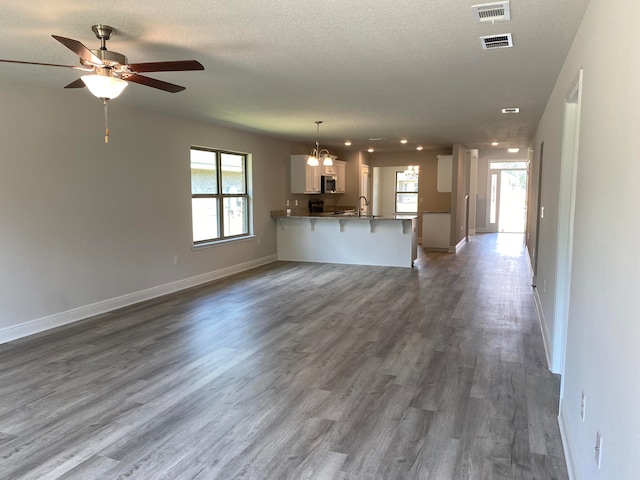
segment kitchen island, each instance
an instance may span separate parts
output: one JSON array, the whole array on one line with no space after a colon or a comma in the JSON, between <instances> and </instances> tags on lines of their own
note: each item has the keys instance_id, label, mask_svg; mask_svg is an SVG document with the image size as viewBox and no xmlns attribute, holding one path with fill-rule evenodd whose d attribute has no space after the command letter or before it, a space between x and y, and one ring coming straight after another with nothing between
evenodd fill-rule
<instances>
[{"instance_id":1,"label":"kitchen island","mask_svg":"<svg viewBox=\"0 0 640 480\"><path fill-rule=\"evenodd\" d=\"M359 216L355 214L299 214L287 215L283 212L272 212L272 217L277 221L277 247L279 260L293 261L407 267L411 268L417 257L417 217L410 215L372 216Z\"/></svg>"}]
</instances>

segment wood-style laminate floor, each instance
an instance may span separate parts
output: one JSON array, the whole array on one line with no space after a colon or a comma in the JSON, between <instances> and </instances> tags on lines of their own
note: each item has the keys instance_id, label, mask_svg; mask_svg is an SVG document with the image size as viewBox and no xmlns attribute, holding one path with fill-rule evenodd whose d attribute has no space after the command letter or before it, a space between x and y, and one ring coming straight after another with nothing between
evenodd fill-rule
<instances>
[{"instance_id":1,"label":"wood-style laminate floor","mask_svg":"<svg viewBox=\"0 0 640 480\"><path fill-rule=\"evenodd\" d=\"M520 234L478 235L457 255L421 252L414 269L278 262L201 287L114 312L50 332L0 346L0 477L4 479L132 479L174 480L191 479L483 479L568 479L557 422L559 379L548 372Z\"/></svg>"}]
</instances>

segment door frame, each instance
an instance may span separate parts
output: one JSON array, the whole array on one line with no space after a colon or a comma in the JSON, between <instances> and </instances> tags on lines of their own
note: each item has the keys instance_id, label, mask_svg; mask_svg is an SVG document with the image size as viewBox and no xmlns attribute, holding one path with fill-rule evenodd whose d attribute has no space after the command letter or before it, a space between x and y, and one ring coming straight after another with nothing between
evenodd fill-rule
<instances>
[{"instance_id":1,"label":"door frame","mask_svg":"<svg viewBox=\"0 0 640 480\"><path fill-rule=\"evenodd\" d=\"M499 229L500 217L500 205L501 197L500 193L501 185L501 175L503 171L525 171L527 176L527 192L530 186L529 169L529 163L528 159L512 159L489 159L487 163L487 198L486 227L485 231L489 233L500 233ZM491 217L492 180L492 174L496 174L497 179L496 184L496 212L495 223L490 223ZM491 163L513 163L515 162L522 162L527 164L526 168L497 169L491 170ZM517 232L520 233L526 233L526 215L528 208L528 197L525 191L525 211L523 212L524 224L524 228L525 232Z\"/></svg>"},{"instance_id":2,"label":"door frame","mask_svg":"<svg viewBox=\"0 0 640 480\"><path fill-rule=\"evenodd\" d=\"M372 209L372 203L373 197L371 194L372 190L370 170L370 166L366 164L362 164L360 167L359 178L360 176L360 189L359 194L364 195L367 199L369 205L365 205L363 201L361 212L366 215L369 214L370 209Z\"/></svg>"},{"instance_id":3,"label":"door frame","mask_svg":"<svg viewBox=\"0 0 640 480\"><path fill-rule=\"evenodd\" d=\"M560 194L559 198L556 267L556 280L554 314L553 342L551 363L551 372L561 374L561 386L560 397L563 398L564 384L564 376L570 299L573 246L573 235L575 208L580 122L582 95L583 72L581 68L576 79L565 98L565 103L560 180Z\"/></svg>"},{"instance_id":4,"label":"door frame","mask_svg":"<svg viewBox=\"0 0 640 480\"><path fill-rule=\"evenodd\" d=\"M531 281L532 287L537 287L538 266L540 235L542 212L542 206L541 202L544 160L544 140L540 145L540 151L539 160L537 192L536 204L535 235L532 266L533 272Z\"/></svg>"}]
</instances>

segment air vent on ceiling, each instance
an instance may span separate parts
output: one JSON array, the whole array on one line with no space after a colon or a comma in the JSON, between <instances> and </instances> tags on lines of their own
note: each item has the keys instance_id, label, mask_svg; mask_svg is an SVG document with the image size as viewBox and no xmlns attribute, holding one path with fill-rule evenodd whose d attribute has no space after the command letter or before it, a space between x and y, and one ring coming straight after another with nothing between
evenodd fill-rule
<instances>
[{"instance_id":1,"label":"air vent on ceiling","mask_svg":"<svg viewBox=\"0 0 640 480\"><path fill-rule=\"evenodd\" d=\"M481 44L483 49L488 50L488 49L505 48L513 47L513 42L511 33L480 37Z\"/></svg>"},{"instance_id":2,"label":"air vent on ceiling","mask_svg":"<svg viewBox=\"0 0 640 480\"><path fill-rule=\"evenodd\" d=\"M503 108L502 111L503 114L510 114L519 113L520 110L519 107L511 107L507 108Z\"/></svg>"},{"instance_id":3,"label":"air vent on ceiling","mask_svg":"<svg viewBox=\"0 0 640 480\"><path fill-rule=\"evenodd\" d=\"M471 7L477 22L485 22L506 21L510 20L510 12L509 1L501 1L492 3L477 5Z\"/></svg>"}]
</instances>

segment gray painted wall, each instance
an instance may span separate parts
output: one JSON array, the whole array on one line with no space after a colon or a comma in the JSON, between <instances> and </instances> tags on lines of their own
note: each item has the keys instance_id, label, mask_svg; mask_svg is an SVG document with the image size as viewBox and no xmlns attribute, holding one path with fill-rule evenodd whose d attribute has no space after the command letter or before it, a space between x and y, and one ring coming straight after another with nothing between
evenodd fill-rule
<instances>
[{"instance_id":1,"label":"gray painted wall","mask_svg":"<svg viewBox=\"0 0 640 480\"><path fill-rule=\"evenodd\" d=\"M276 229L269 211L284 207L286 191L285 181L289 155L294 147L289 143L245 132L128 107L114 100L110 106L111 142L105 146L102 104L86 91L55 90L8 82L0 79L0 102L2 109L0 126L0 330L27 322L195 276L276 255ZM252 154L255 239L192 251L189 149L191 145L209 146ZM178 255L179 263L174 266L173 255Z\"/></svg>"},{"instance_id":2,"label":"gray painted wall","mask_svg":"<svg viewBox=\"0 0 640 480\"><path fill-rule=\"evenodd\" d=\"M640 108L640 29L636 26L640 13L640 3L623 0L591 0L578 33L546 108L533 143L535 151L544 141L544 161L541 200L546 212L540 226L538 290L548 330L552 336L557 320L553 316L558 219L559 178L562 141L564 100L582 67L584 74L575 210L574 235L564 383L560 420L576 479L636 479L640 470L640 417L637 412L640 405L640 297L639 293L640 269L637 240L640 236L640 190L637 185L640 174ZM604 437L601 469L597 470L594 458L595 437L599 429ZM588 395L585 421L580 419L580 401L582 390ZM539 287L546 280L546 293ZM534 152L534 162L540 157Z\"/></svg>"}]
</instances>

